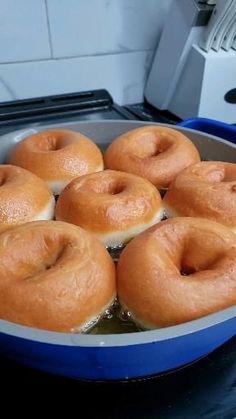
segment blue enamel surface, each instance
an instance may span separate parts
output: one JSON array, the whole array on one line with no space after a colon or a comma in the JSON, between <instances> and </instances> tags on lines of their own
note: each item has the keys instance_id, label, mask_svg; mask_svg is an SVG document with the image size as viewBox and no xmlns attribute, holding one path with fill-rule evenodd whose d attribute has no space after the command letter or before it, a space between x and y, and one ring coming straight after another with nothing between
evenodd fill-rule
<instances>
[{"instance_id":1,"label":"blue enamel surface","mask_svg":"<svg viewBox=\"0 0 236 419\"><path fill-rule=\"evenodd\" d=\"M0 333L0 351L1 355L8 357L28 366L46 371L51 373L79 379L96 380L121 380L155 375L175 369L194 361L208 354L235 335L236 331L236 317L223 322L196 332L164 340L134 345L107 347L87 347L58 345L38 342Z\"/></svg>"},{"instance_id":2,"label":"blue enamel surface","mask_svg":"<svg viewBox=\"0 0 236 419\"><path fill-rule=\"evenodd\" d=\"M236 144L236 126L232 125L219 121L206 118L200 118L196 117L196 118L187 119L178 124L180 126L204 132L209 134L214 135L227 140L235 144Z\"/></svg>"}]
</instances>

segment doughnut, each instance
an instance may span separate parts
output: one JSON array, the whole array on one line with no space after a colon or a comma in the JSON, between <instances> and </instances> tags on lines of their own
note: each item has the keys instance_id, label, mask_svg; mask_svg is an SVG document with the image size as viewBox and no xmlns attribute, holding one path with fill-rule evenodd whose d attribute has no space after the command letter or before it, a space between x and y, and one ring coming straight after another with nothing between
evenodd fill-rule
<instances>
[{"instance_id":1,"label":"doughnut","mask_svg":"<svg viewBox=\"0 0 236 419\"><path fill-rule=\"evenodd\" d=\"M131 241L122 252L118 261L117 272L117 281L118 295L122 306L130 312L136 322L146 328L164 327L186 322L196 319L226 308L236 304L236 236L226 227L216 222L203 219L187 217L178 217L164 221L142 233Z\"/></svg>"},{"instance_id":2,"label":"doughnut","mask_svg":"<svg viewBox=\"0 0 236 419\"><path fill-rule=\"evenodd\" d=\"M163 213L162 203L160 195L156 188L148 181L138 176L132 174L116 171L106 170L102 172L86 175L73 180L62 192L57 202L55 213L56 219L78 225L94 234L108 247L115 247L126 242L142 231L161 220Z\"/></svg>"},{"instance_id":3,"label":"doughnut","mask_svg":"<svg viewBox=\"0 0 236 419\"><path fill-rule=\"evenodd\" d=\"M216 162L202 162L189 167L180 173L172 183L164 198L164 204L168 217L179 216L186 216L206 218L223 224L228 227L236 233L236 164L223 162Z\"/></svg>"},{"instance_id":4,"label":"doughnut","mask_svg":"<svg viewBox=\"0 0 236 419\"><path fill-rule=\"evenodd\" d=\"M11 151L8 160L10 164L20 166L34 173L46 181L48 185L54 194L58 195L61 191L73 178L86 174L103 170L103 158L101 152L94 142L80 133L69 130L52 130L39 132L28 137L19 142Z\"/></svg>"},{"instance_id":5,"label":"doughnut","mask_svg":"<svg viewBox=\"0 0 236 419\"><path fill-rule=\"evenodd\" d=\"M41 179L32 173L22 168L11 165L0 165L0 232L1 232L15 225L31 221L44 220L53 219L55 202L54 198L47 186Z\"/></svg>"},{"instance_id":6,"label":"doughnut","mask_svg":"<svg viewBox=\"0 0 236 419\"><path fill-rule=\"evenodd\" d=\"M61 332L83 331L97 319L101 314L114 300L116 292L114 263L107 251L100 241L79 227L56 221L41 221L27 223L9 230L0 235L0 318L11 322L36 328Z\"/></svg>"},{"instance_id":7,"label":"doughnut","mask_svg":"<svg viewBox=\"0 0 236 419\"><path fill-rule=\"evenodd\" d=\"M104 160L106 168L128 172L141 176L147 179L159 189L167 188L171 182L181 170L190 165L200 161L199 153L193 143L184 135L180 132L174 129L161 126L154 126L150 125L129 131L116 138L107 149L105 153Z\"/></svg>"}]
</instances>

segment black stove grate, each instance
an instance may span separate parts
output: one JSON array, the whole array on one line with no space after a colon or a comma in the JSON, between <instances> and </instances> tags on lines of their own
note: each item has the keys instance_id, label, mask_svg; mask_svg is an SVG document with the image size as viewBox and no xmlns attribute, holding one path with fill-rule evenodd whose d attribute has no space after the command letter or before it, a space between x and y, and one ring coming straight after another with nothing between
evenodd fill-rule
<instances>
[{"instance_id":1,"label":"black stove grate","mask_svg":"<svg viewBox=\"0 0 236 419\"><path fill-rule=\"evenodd\" d=\"M66 122L77 120L106 120L110 119L119 120L138 120L158 122L174 124L179 120L171 114L167 112L160 111L145 103L123 106L117 105L113 100L110 94L105 89L90 91L27 99L0 103L0 135L32 124Z\"/></svg>"}]
</instances>

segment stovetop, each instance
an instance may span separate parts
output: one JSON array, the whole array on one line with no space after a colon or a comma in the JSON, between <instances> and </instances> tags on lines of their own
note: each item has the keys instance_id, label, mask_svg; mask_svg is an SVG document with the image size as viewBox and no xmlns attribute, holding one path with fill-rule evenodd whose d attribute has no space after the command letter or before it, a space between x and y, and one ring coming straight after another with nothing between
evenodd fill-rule
<instances>
[{"instance_id":1,"label":"stovetop","mask_svg":"<svg viewBox=\"0 0 236 419\"><path fill-rule=\"evenodd\" d=\"M22 100L0 103L0 134L30 125L38 125L42 123L67 122L76 120L80 121L91 120L140 120L175 124L180 120L166 111L159 111L146 103L142 103L124 106L120 106L114 103L110 94L105 90L90 91L31 99Z\"/></svg>"},{"instance_id":2,"label":"stovetop","mask_svg":"<svg viewBox=\"0 0 236 419\"><path fill-rule=\"evenodd\" d=\"M188 418L231 419L236 418L236 337L216 351L203 359L190 366L166 375L141 381L124 383L87 383L54 376L38 371L28 369L6 359L0 359L0 371L2 394L10 393L13 399L21 390L25 396L29 392L33 400L43 405L47 398L52 399L52 390L64 395L57 403L68 403L78 408L82 403L86 405L86 417L105 418ZM174 125L180 121L172 114L155 109L145 102L126 106L120 106L114 103L109 93L104 90L77 93L3 103L0 106L0 134L28 126L37 126L43 123L67 122L76 120L127 119L166 123ZM88 394L91 402L86 402ZM1 404L5 403L2 397Z\"/></svg>"}]
</instances>

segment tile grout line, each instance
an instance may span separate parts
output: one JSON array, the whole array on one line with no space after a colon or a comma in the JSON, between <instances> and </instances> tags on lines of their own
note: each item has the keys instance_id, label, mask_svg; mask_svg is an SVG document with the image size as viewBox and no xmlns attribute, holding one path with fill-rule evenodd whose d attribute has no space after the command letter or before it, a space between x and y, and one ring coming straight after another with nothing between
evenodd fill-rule
<instances>
[{"instance_id":1,"label":"tile grout line","mask_svg":"<svg viewBox=\"0 0 236 419\"><path fill-rule=\"evenodd\" d=\"M55 58L53 56L53 50L52 39L50 23L49 17L48 8L47 0L44 0L46 15L47 22L48 34L49 45L51 57L51 59ZM35 61L37 61L36 59Z\"/></svg>"},{"instance_id":2,"label":"tile grout line","mask_svg":"<svg viewBox=\"0 0 236 419\"><path fill-rule=\"evenodd\" d=\"M44 58L27 60L17 61L10 61L0 62L0 67L3 65L17 64L34 63L40 62L57 61L67 60L74 59L79 59L92 58L109 56L120 55L126 54L126 55L147 52L152 52L155 50L151 49L147 49L145 50L134 50L129 52L125 51L126 52L122 51L103 53L99 53L84 55L80 55L64 56L58 57Z\"/></svg>"}]
</instances>

